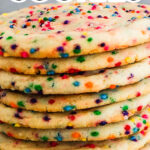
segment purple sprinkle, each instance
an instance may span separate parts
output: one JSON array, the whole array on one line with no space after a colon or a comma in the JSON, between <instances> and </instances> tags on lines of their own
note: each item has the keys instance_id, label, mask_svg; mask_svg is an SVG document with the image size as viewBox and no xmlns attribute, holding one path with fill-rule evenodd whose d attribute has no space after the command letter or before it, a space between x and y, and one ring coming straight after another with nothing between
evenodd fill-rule
<instances>
[{"instance_id":1,"label":"purple sprinkle","mask_svg":"<svg viewBox=\"0 0 150 150\"><path fill-rule=\"evenodd\" d=\"M45 121L49 121L51 119L47 116L44 116L43 119Z\"/></svg>"},{"instance_id":2,"label":"purple sprinkle","mask_svg":"<svg viewBox=\"0 0 150 150\"><path fill-rule=\"evenodd\" d=\"M11 45L11 49L14 50L18 47L16 44L12 44L14 45Z\"/></svg>"},{"instance_id":3,"label":"purple sprinkle","mask_svg":"<svg viewBox=\"0 0 150 150\"><path fill-rule=\"evenodd\" d=\"M35 98L31 98L33 99L30 99L30 103L33 104L37 103L37 100Z\"/></svg>"},{"instance_id":4,"label":"purple sprinkle","mask_svg":"<svg viewBox=\"0 0 150 150\"><path fill-rule=\"evenodd\" d=\"M69 22L70 21L66 20L65 19L64 24L68 24Z\"/></svg>"},{"instance_id":5,"label":"purple sprinkle","mask_svg":"<svg viewBox=\"0 0 150 150\"><path fill-rule=\"evenodd\" d=\"M64 50L65 49L61 46L56 49L60 52L63 52Z\"/></svg>"}]
</instances>

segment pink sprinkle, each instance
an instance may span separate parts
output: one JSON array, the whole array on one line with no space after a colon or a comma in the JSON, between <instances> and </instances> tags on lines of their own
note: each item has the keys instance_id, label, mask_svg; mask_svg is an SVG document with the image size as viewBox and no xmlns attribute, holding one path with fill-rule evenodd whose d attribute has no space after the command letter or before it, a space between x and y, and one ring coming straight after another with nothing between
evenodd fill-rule
<instances>
[{"instance_id":1,"label":"pink sprinkle","mask_svg":"<svg viewBox=\"0 0 150 150\"><path fill-rule=\"evenodd\" d=\"M140 122L136 124L137 128L138 128L142 127L142 123Z\"/></svg>"},{"instance_id":2,"label":"pink sprinkle","mask_svg":"<svg viewBox=\"0 0 150 150\"><path fill-rule=\"evenodd\" d=\"M95 4L92 8L92 10L95 10L96 9L96 5Z\"/></svg>"},{"instance_id":3,"label":"pink sprinkle","mask_svg":"<svg viewBox=\"0 0 150 150\"><path fill-rule=\"evenodd\" d=\"M148 115L147 114L143 114L142 117L142 118L147 119L148 119Z\"/></svg>"},{"instance_id":4,"label":"pink sprinkle","mask_svg":"<svg viewBox=\"0 0 150 150\"><path fill-rule=\"evenodd\" d=\"M96 29L101 29L100 25L99 27L94 28Z\"/></svg>"},{"instance_id":5,"label":"pink sprinkle","mask_svg":"<svg viewBox=\"0 0 150 150\"><path fill-rule=\"evenodd\" d=\"M94 19L93 16L88 16L88 19Z\"/></svg>"},{"instance_id":6,"label":"pink sprinkle","mask_svg":"<svg viewBox=\"0 0 150 150\"><path fill-rule=\"evenodd\" d=\"M29 54L26 52L21 52L21 57L25 58L29 57Z\"/></svg>"},{"instance_id":7,"label":"pink sprinkle","mask_svg":"<svg viewBox=\"0 0 150 150\"><path fill-rule=\"evenodd\" d=\"M140 11L136 11L136 13L140 13Z\"/></svg>"},{"instance_id":8,"label":"pink sprinkle","mask_svg":"<svg viewBox=\"0 0 150 150\"><path fill-rule=\"evenodd\" d=\"M105 46L104 49L104 50L108 51L106 50L109 50L109 46Z\"/></svg>"}]
</instances>

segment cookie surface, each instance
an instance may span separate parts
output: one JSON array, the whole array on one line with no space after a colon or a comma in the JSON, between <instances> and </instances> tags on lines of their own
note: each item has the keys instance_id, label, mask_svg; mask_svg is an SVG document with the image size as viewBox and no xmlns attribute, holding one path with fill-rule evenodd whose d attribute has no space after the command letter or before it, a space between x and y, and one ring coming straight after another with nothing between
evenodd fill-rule
<instances>
[{"instance_id":1,"label":"cookie surface","mask_svg":"<svg viewBox=\"0 0 150 150\"><path fill-rule=\"evenodd\" d=\"M56 73L74 73L82 71L89 71L107 68L117 67L125 65L139 61L149 56L150 56L150 43L148 43L141 45L121 50L114 51L110 52L106 52L101 54L96 54L84 56L80 56L71 58L51 59L32 59L12 58L8 57L8 58L4 57L0 57L0 68L3 70L14 73L31 74L42 74L53 75Z\"/></svg>"},{"instance_id":2,"label":"cookie surface","mask_svg":"<svg viewBox=\"0 0 150 150\"><path fill-rule=\"evenodd\" d=\"M44 112L56 112L67 111L65 112L76 110L84 109L101 106L118 102L123 101L129 99L133 100L132 99L136 97L142 96L147 94L150 93L150 79L148 78L137 83L123 87L119 87L115 89L102 91L98 93L85 94L75 95L48 96L44 96L30 95L13 92L5 90L1 90L0 93L0 102L9 106L13 108L20 108L24 109L29 110Z\"/></svg>"},{"instance_id":3,"label":"cookie surface","mask_svg":"<svg viewBox=\"0 0 150 150\"><path fill-rule=\"evenodd\" d=\"M0 146L1 150L9 150L7 149L14 150L55 150L69 150L67 149L76 150L116 150L120 150L120 146L122 150L139 150L139 148L143 147L150 139L150 131L148 130L144 130L140 133L138 133L128 138L123 138L115 140L112 140L100 142L66 142L62 143L58 142L32 142L20 140L17 140L4 135L5 134L0 134ZM140 149L143 150L150 150L148 149ZM6 146L7 144L7 148Z\"/></svg>"},{"instance_id":4,"label":"cookie surface","mask_svg":"<svg viewBox=\"0 0 150 150\"><path fill-rule=\"evenodd\" d=\"M82 75L78 75L72 76L68 75L56 76L35 76L19 75L2 71L0 71L0 85L2 89L7 89L23 91L26 93L30 93L49 94L75 94L91 92L98 92L104 89L110 88L113 89L117 87L115 86L120 86L132 84L137 82L145 78L150 75L150 66L149 62L150 58L148 58L140 62L119 68L109 69L108 69L102 72L104 73L99 73L99 71L87 73Z\"/></svg>"},{"instance_id":5,"label":"cookie surface","mask_svg":"<svg viewBox=\"0 0 150 150\"><path fill-rule=\"evenodd\" d=\"M20 139L35 141L98 141L112 139L124 137L134 134L143 130L143 129L147 129L150 122L150 111L148 107L146 110L145 110L139 115L131 117L130 119L122 122L110 124L103 126L91 128L70 129L48 129L43 130L27 128L14 127L9 125L4 124L0 124L0 132L2 132L15 138Z\"/></svg>"},{"instance_id":6,"label":"cookie surface","mask_svg":"<svg viewBox=\"0 0 150 150\"><path fill-rule=\"evenodd\" d=\"M71 129L76 128L95 127L100 125L102 126L108 124L125 120L141 111L149 104L150 104L150 94L131 100L124 101L122 102L104 106L105 107L97 107L93 109L84 110L80 111L75 111L68 113L42 113L29 111L18 109L11 108L6 106L2 104L0 104L0 115L1 113L0 119L1 121L9 124L13 124L18 126L34 128L41 129L62 128L64 128Z\"/></svg>"},{"instance_id":7,"label":"cookie surface","mask_svg":"<svg viewBox=\"0 0 150 150\"><path fill-rule=\"evenodd\" d=\"M14 12L6 14L6 13L0 16L0 41L1 49L0 54L4 56L14 56L26 58L28 57L37 58L52 58L60 57L64 58L72 56L82 55L87 54L99 53L116 49L124 48L137 45L146 42L150 41L150 22L148 10L150 6L141 4L119 3L105 3L101 4L97 3L70 3L66 4L50 4L33 6L31 7Z\"/></svg>"}]
</instances>

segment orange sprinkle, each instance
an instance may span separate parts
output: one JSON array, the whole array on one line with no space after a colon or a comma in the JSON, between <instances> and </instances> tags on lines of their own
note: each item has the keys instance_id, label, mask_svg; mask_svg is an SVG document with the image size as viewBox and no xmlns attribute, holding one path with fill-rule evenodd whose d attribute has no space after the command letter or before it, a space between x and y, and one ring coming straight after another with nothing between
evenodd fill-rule
<instances>
[{"instance_id":1,"label":"orange sprinkle","mask_svg":"<svg viewBox=\"0 0 150 150\"><path fill-rule=\"evenodd\" d=\"M32 24L29 22L27 22L26 25L29 26Z\"/></svg>"},{"instance_id":2,"label":"orange sprinkle","mask_svg":"<svg viewBox=\"0 0 150 150\"><path fill-rule=\"evenodd\" d=\"M18 108L18 107L15 103L11 102L10 105L12 108Z\"/></svg>"},{"instance_id":3,"label":"orange sprinkle","mask_svg":"<svg viewBox=\"0 0 150 150\"><path fill-rule=\"evenodd\" d=\"M92 82L89 82L85 83L85 86L88 88L92 88L93 87L93 83Z\"/></svg>"},{"instance_id":4,"label":"orange sprinkle","mask_svg":"<svg viewBox=\"0 0 150 150\"><path fill-rule=\"evenodd\" d=\"M145 31L141 31L143 35L144 33L145 35Z\"/></svg>"},{"instance_id":5,"label":"orange sprinkle","mask_svg":"<svg viewBox=\"0 0 150 150\"><path fill-rule=\"evenodd\" d=\"M115 89L116 87L116 85L110 85L109 89L110 88L111 89Z\"/></svg>"},{"instance_id":6,"label":"orange sprinkle","mask_svg":"<svg viewBox=\"0 0 150 150\"><path fill-rule=\"evenodd\" d=\"M115 139L116 138L115 135L111 135L107 138L110 139Z\"/></svg>"},{"instance_id":7,"label":"orange sprinkle","mask_svg":"<svg viewBox=\"0 0 150 150\"><path fill-rule=\"evenodd\" d=\"M112 57L108 57L107 60L109 62L113 62L114 60L114 58Z\"/></svg>"},{"instance_id":8,"label":"orange sprinkle","mask_svg":"<svg viewBox=\"0 0 150 150\"><path fill-rule=\"evenodd\" d=\"M87 13L83 12L82 11L82 15L85 15Z\"/></svg>"},{"instance_id":9,"label":"orange sprinkle","mask_svg":"<svg viewBox=\"0 0 150 150\"><path fill-rule=\"evenodd\" d=\"M72 132L72 137L75 138L80 138L81 137L80 133L76 132L74 132L73 134Z\"/></svg>"}]
</instances>

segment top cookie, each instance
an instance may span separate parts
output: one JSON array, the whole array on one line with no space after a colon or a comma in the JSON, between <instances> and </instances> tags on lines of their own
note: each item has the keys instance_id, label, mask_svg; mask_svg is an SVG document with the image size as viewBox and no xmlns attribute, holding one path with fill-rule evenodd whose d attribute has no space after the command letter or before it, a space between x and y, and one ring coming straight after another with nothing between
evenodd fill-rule
<instances>
[{"instance_id":1,"label":"top cookie","mask_svg":"<svg viewBox=\"0 0 150 150\"><path fill-rule=\"evenodd\" d=\"M64 58L72 56L91 54L96 53L100 53L105 51L109 51L137 45L146 42L150 41L150 23L149 14L150 6L141 4L119 3L74 3L69 3L67 4L52 4L40 5L34 6L10 13L1 15L0 18L0 55L7 56L13 56L27 58L27 57L38 58L53 58L62 57Z\"/></svg>"}]
</instances>

